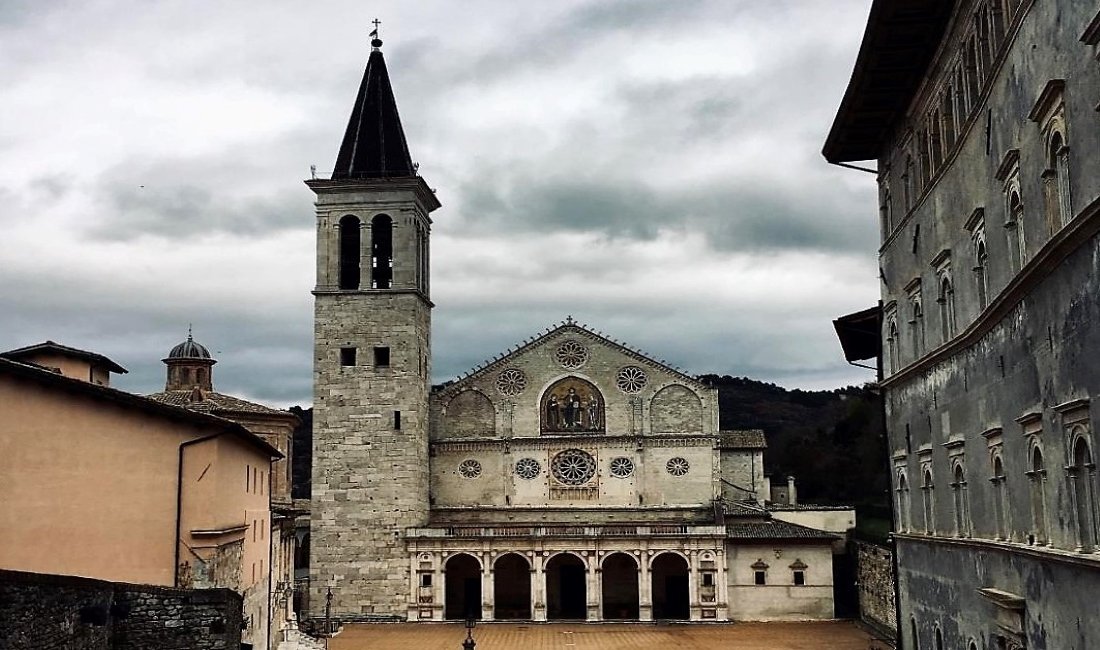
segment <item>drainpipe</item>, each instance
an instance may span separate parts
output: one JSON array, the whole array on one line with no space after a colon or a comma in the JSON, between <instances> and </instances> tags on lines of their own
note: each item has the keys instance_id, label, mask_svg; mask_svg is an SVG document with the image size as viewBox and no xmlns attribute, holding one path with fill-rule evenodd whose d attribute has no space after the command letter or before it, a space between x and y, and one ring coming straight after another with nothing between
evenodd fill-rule
<instances>
[{"instance_id":1,"label":"drainpipe","mask_svg":"<svg viewBox=\"0 0 1100 650\"><path fill-rule=\"evenodd\" d=\"M271 506L272 501L273 469L273 462L269 460L267 499L268 503L267 511L269 515L268 530L268 593L267 597L268 605L267 637L269 649L277 646L273 641L272 635L274 618L277 609L273 605L274 592L273 579L275 573L273 565L275 537L272 533L274 528L274 513ZM278 536L281 547L281 525ZM280 619L283 614L279 613Z\"/></svg>"},{"instance_id":2,"label":"drainpipe","mask_svg":"<svg viewBox=\"0 0 1100 650\"><path fill-rule=\"evenodd\" d=\"M189 440L180 444L178 450L177 479L174 550L173 577L173 587L179 587L179 576L178 571L180 556L180 544L182 509L183 476L182 471L185 448L195 444L203 442L219 437L226 432L222 432Z\"/></svg>"}]
</instances>

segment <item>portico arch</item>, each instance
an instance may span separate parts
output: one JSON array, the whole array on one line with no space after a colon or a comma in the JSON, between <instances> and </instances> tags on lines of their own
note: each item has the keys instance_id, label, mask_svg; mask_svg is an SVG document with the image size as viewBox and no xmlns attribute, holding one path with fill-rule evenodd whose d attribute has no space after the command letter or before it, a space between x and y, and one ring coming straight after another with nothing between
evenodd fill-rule
<instances>
[{"instance_id":1,"label":"portico arch","mask_svg":"<svg viewBox=\"0 0 1100 650\"><path fill-rule=\"evenodd\" d=\"M634 620L639 619L639 605L638 564L632 555L617 551L604 558L601 571L603 615L603 619Z\"/></svg>"},{"instance_id":2,"label":"portico arch","mask_svg":"<svg viewBox=\"0 0 1100 650\"><path fill-rule=\"evenodd\" d=\"M688 583L689 577L688 564L684 557L674 552L665 552L656 556L651 563L651 580L653 607L653 615L655 619L669 619L686 620L690 617L689 588Z\"/></svg>"},{"instance_id":3,"label":"portico arch","mask_svg":"<svg viewBox=\"0 0 1100 650\"><path fill-rule=\"evenodd\" d=\"M507 553L497 558L494 564L494 620L531 620L531 566L526 558L516 553Z\"/></svg>"},{"instance_id":4,"label":"portico arch","mask_svg":"<svg viewBox=\"0 0 1100 650\"><path fill-rule=\"evenodd\" d=\"M459 620L469 618L481 619L481 564L475 557L466 553L458 553L447 559L444 566L445 576L445 591L444 614L447 620Z\"/></svg>"},{"instance_id":5,"label":"portico arch","mask_svg":"<svg viewBox=\"0 0 1100 650\"><path fill-rule=\"evenodd\" d=\"M587 602L586 569L584 561L579 557L571 553L560 553L550 558L545 568L547 612L548 619L585 620L587 611Z\"/></svg>"}]
</instances>

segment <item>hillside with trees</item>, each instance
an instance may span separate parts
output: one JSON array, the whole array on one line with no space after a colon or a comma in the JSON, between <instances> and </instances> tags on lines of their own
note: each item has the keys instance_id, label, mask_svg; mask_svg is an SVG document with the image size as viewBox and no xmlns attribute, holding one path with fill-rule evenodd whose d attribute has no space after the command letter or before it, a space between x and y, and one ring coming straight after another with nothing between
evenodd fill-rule
<instances>
[{"instance_id":1,"label":"hillside with trees","mask_svg":"<svg viewBox=\"0 0 1100 650\"><path fill-rule=\"evenodd\" d=\"M796 478L800 500L818 503L855 505L862 511L888 517L889 495L880 397L865 388L850 387L827 391L789 390L776 385L741 377L702 375L701 380L719 389L720 426L722 430L763 429L768 446L765 456L765 471L777 479L790 475Z\"/></svg>"}]
</instances>

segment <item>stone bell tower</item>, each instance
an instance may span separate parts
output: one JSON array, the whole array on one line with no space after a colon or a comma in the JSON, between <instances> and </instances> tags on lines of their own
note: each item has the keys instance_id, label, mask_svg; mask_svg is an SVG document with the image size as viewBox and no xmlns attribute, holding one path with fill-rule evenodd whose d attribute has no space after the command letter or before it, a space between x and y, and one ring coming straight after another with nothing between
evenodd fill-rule
<instances>
[{"instance_id":1,"label":"stone bell tower","mask_svg":"<svg viewBox=\"0 0 1100 650\"><path fill-rule=\"evenodd\" d=\"M315 290L314 413L311 525L310 618L325 617L326 595L331 588L331 617L343 620L406 615L411 591L403 539L405 528L426 525L429 505L428 441L428 407L431 313L429 273L430 213L441 206L411 160L381 49L382 41L375 39L331 178L306 181L316 195L317 233L317 278Z\"/></svg>"}]
</instances>

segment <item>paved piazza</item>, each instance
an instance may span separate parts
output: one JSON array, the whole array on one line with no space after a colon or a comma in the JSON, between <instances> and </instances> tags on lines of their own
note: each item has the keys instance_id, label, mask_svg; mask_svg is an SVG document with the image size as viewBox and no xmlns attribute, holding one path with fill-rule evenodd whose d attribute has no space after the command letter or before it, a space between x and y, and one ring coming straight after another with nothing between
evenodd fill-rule
<instances>
[{"instance_id":1,"label":"paved piazza","mask_svg":"<svg viewBox=\"0 0 1100 650\"><path fill-rule=\"evenodd\" d=\"M479 624L473 633L479 650L632 650L648 648L702 650L732 648L740 650L867 650L886 646L874 643L871 637L854 623L829 621L800 623L744 623L699 625L611 624ZM329 650L384 650L388 649L439 650L460 650L465 631L460 623L442 624L402 624L350 625L330 641Z\"/></svg>"}]
</instances>

